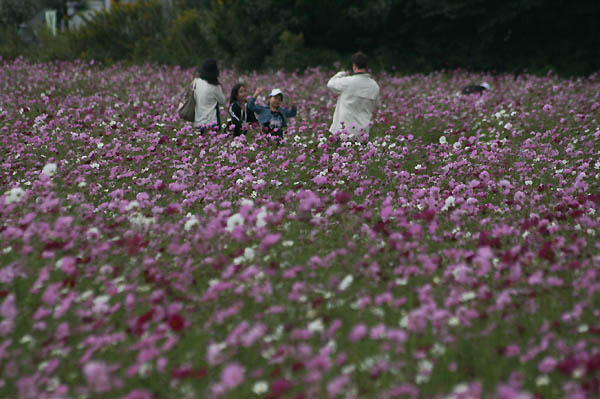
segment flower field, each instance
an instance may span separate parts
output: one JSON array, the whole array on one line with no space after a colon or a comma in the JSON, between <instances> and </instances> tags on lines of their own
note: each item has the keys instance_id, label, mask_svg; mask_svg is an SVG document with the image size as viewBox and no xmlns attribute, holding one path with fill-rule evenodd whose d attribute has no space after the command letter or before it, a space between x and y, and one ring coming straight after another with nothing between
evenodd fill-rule
<instances>
[{"instance_id":1,"label":"flower field","mask_svg":"<svg viewBox=\"0 0 600 399\"><path fill-rule=\"evenodd\" d=\"M180 93L195 71L161 66L126 67L68 63L0 62L0 397L26 399L118 398L137 399L205 398L482 399L592 399L600 397L600 75L570 80L549 76L473 74L461 71L409 76L375 75L383 93L369 138L354 143L327 132L337 99L325 89L331 73L315 69L303 74L241 74L227 69L220 77L226 92L241 78L252 92L257 87L279 87L300 109L280 143L253 130L237 139L226 133L200 135L175 115ZM463 85L488 81L493 90L480 96L456 96Z\"/></svg>"}]
</instances>

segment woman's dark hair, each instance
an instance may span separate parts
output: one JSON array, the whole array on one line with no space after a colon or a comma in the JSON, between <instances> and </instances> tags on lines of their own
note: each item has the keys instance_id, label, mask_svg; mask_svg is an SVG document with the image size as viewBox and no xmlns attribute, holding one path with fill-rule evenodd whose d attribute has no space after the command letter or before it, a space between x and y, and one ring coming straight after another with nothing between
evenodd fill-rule
<instances>
[{"instance_id":1,"label":"woman's dark hair","mask_svg":"<svg viewBox=\"0 0 600 399\"><path fill-rule=\"evenodd\" d=\"M240 91L241 87L245 87L245 84L241 83L237 83L232 87L230 97L230 104L235 102L238 101L239 89Z\"/></svg>"},{"instance_id":2,"label":"woman's dark hair","mask_svg":"<svg viewBox=\"0 0 600 399\"><path fill-rule=\"evenodd\" d=\"M198 72L198 76L209 83L215 85L219 85L218 78L220 72L217 65L217 61L214 59L206 59L203 64L199 67Z\"/></svg>"}]
</instances>

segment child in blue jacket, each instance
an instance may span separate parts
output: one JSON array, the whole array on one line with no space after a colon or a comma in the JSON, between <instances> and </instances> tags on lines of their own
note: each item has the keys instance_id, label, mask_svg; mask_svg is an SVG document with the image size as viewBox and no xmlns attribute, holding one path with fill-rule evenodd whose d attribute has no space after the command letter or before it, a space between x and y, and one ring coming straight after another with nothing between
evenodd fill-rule
<instances>
[{"instance_id":1,"label":"child in blue jacket","mask_svg":"<svg viewBox=\"0 0 600 399\"><path fill-rule=\"evenodd\" d=\"M258 121L263 127L264 130L274 136L282 137L286 127L287 127L287 118L295 117L297 112L296 104L292 104L292 108L286 108L281 106L284 97L283 92L279 89L274 89L269 93L268 106L264 106L256 105L256 98L261 90L260 88L255 91L254 96L250 98L247 107L248 109L256 114Z\"/></svg>"}]
</instances>

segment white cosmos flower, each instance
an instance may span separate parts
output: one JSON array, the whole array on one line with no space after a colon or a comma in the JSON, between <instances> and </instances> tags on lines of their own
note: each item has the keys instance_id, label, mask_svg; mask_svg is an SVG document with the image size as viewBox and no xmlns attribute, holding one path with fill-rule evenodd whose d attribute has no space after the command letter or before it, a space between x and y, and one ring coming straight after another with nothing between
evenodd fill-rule
<instances>
[{"instance_id":1,"label":"white cosmos flower","mask_svg":"<svg viewBox=\"0 0 600 399\"><path fill-rule=\"evenodd\" d=\"M541 375L536 378L536 385L539 386L544 386L549 384L550 380L548 376L548 375L543 374L545 375Z\"/></svg>"},{"instance_id":2,"label":"white cosmos flower","mask_svg":"<svg viewBox=\"0 0 600 399\"><path fill-rule=\"evenodd\" d=\"M138 201L134 200L135 201L132 201L126 206L125 211L129 211L135 208L139 207L139 205Z\"/></svg>"},{"instance_id":3,"label":"white cosmos flower","mask_svg":"<svg viewBox=\"0 0 600 399\"><path fill-rule=\"evenodd\" d=\"M471 300L475 298L476 296L475 292L471 291L470 291L462 294L461 299L461 301L466 302Z\"/></svg>"},{"instance_id":4,"label":"white cosmos flower","mask_svg":"<svg viewBox=\"0 0 600 399\"><path fill-rule=\"evenodd\" d=\"M187 220L184 226L184 229L185 231L189 231L193 226L198 225L198 219L194 216Z\"/></svg>"},{"instance_id":5,"label":"white cosmos flower","mask_svg":"<svg viewBox=\"0 0 600 399\"><path fill-rule=\"evenodd\" d=\"M253 200L249 199L244 199L240 200L240 206L245 206L243 205L250 206L254 206L254 204Z\"/></svg>"},{"instance_id":6,"label":"white cosmos flower","mask_svg":"<svg viewBox=\"0 0 600 399\"><path fill-rule=\"evenodd\" d=\"M319 318L309 323L308 328L309 331L314 332L320 332L324 330L324 325L321 318Z\"/></svg>"},{"instance_id":7,"label":"white cosmos flower","mask_svg":"<svg viewBox=\"0 0 600 399\"><path fill-rule=\"evenodd\" d=\"M57 169L57 165L54 163L49 163L45 165L42 171L42 175L43 174L50 177L56 174Z\"/></svg>"},{"instance_id":8,"label":"white cosmos flower","mask_svg":"<svg viewBox=\"0 0 600 399\"><path fill-rule=\"evenodd\" d=\"M441 136L439 139L439 143L442 144L442 145L447 144L447 140L445 136Z\"/></svg>"},{"instance_id":9,"label":"white cosmos flower","mask_svg":"<svg viewBox=\"0 0 600 399\"><path fill-rule=\"evenodd\" d=\"M245 259L250 261L254 259L255 255L255 252L253 248L249 247L246 247L244 251L244 255L243 255Z\"/></svg>"},{"instance_id":10,"label":"white cosmos flower","mask_svg":"<svg viewBox=\"0 0 600 399\"><path fill-rule=\"evenodd\" d=\"M131 224L141 227L144 227L154 223L155 221L153 217L147 217L137 211L129 216L129 220Z\"/></svg>"},{"instance_id":11,"label":"white cosmos flower","mask_svg":"<svg viewBox=\"0 0 600 399\"><path fill-rule=\"evenodd\" d=\"M17 187L5 192L5 197L4 201L5 205L12 204L10 203L20 202L25 193L25 192L22 188L18 187Z\"/></svg>"},{"instance_id":12,"label":"white cosmos flower","mask_svg":"<svg viewBox=\"0 0 600 399\"><path fill-rule=\"evenodd\" d=\"M239 213L235 213L228 218L227 223L226 231L230 232L230 233L236 228L234 227L240 226L244 224L244 220L243 216Z\"/></svg>"},{"instance_id":13,"label":"white cosmos flower","mask_svg":"<svg viewBox=\"0 0 600 399\"><path fill-rule=\"evenodd\" d=\"M257 381L253 386L252 390L256 395L260 395L267 392L268 388L268 386L267 382L263 381Z\"/></svg>"},{"instance_id":14,"label":"white cosmos flower","mask_svg":"<svg viewBox=\"0 0 600 399\"><path fill-rule=\"evenodd\" d=\"M262 227L266 226L267 222L266 223L266 218L268 214L265 207L262 207L260 211L257 215L256 223L256 227Z\"/></svg>"},{"instance_id":15,"label":"white cosmos flower","mask_svg":"<svg viewBox=\"0 0 600 399\"><path fill-rule=\"evenodd\" d=\"M350 274L349 274L340 282L339 287L338 285L339 290L343 291L345 290L352 284L353 280L353 276Z\"/></svg>"},{"instance_id":16,"label":"white cosmos flower","mask_svg":"<svg viewBox=\"0 0 600 399\"><path fill-rule=\"evenodd\" d=\"M442 211L448 210L449 208L455 204L455 198L452 196L448 196L450 197L446 198L444 206L442 207Z\"/></svg>"}]
</instances>

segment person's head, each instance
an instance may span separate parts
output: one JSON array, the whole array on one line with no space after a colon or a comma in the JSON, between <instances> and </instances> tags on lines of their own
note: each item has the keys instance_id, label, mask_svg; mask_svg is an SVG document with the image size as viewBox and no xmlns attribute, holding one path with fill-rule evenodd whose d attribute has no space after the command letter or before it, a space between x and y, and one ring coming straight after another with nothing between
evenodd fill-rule
<instances>
[{"instance_id":1,"label":"person's head","mask_svg":"<svg viewBox=\"0 0 600 399\"><path fill-rule=\"evenodd\" d=\"M367 55L360 51L352 55L351 60L353 67L353 71L356 72L365 72L368 65L368 59Z\"/></svg>"},{"instance_id":2,"label":"person's head","mask_svg":"<svg viewBox=\"0 0 600 399\"><path fill-rule=\"evenodd\" d=\"M246 100L247 94L247 90L244 84L242 83L238 83L233 86L233 87L231 91L230 98L230 103L239 102L243 102Z\"/></svg>"},{"instance_id":3,"label":"person's head","mask_svg":"<svg viewBox=\"0 0 600 399\"><path fill-rule=\"evenodd\" d=\"M269 104L270 108L275 109L279 108L279 107L283 101L284 96L282 91L281 90L276 88L271 91L269 95Z\"/></svg>"},{"instance_id":4,"label":"person's head","mask_svg":"<svg viewBox=\"0 0 600 399\"><path fill-rule=\"evenodd\" d=\"M206 81L211 84L217 85L219 83L218 81L219 71L216 59L206 59L203 63L198 70L198 77Z\"/></svg>"}]
</instances>

